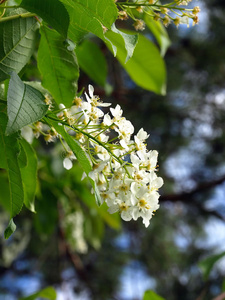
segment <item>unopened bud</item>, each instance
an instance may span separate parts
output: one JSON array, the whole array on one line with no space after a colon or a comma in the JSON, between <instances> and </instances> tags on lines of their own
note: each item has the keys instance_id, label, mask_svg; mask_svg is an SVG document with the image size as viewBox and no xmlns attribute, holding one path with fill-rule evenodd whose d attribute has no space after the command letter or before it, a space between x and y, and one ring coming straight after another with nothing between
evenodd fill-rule
<instances>
[{"instance_id":1,"label":"unopened bud","mask_svg":"<svg viewBox=\"0 0 225 300\"><path fill-rule=\"evenodd\" d=\"M143 20L137 19L133 25L136 31L141 30L142 32L145 28L145 24Z\"/></svg>"},{"instance_id":2,"label":"unopened bud","mask_svg":"<svg viewBox=\"0 0 225 300\"><path fill-rule=\"evenodd\" d=\"M193 8L192 12L195 16L197 14L201 11L199 7L199 6L197 6Z\"/></svg>"}]
</instances>

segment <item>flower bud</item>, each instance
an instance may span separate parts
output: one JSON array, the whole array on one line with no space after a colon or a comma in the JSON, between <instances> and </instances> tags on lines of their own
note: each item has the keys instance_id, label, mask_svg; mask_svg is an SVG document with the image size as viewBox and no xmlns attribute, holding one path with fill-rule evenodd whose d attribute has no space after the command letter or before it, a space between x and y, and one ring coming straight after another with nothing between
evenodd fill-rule
<instances>
[{"instance_id":1,"label":"flower bud","mask_svg":"<svg viewBox=\"0 0 225 300\"><path fill-rule=\"evenodd\" d=\"M141 30L142 32L145 28L145 24L143 20L137 19L133 25L136 31Z\"/></svg>"}]
</instances>

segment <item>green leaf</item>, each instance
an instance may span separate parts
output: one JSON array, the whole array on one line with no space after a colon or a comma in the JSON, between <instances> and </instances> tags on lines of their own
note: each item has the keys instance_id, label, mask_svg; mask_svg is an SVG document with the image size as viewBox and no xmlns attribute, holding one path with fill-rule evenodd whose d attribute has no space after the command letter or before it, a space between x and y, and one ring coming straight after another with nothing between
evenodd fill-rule
<instances>
[{"instance_id":1,"label":"green leaf","mask_svg":"<svg viewBox=\"0 0 225 300\"><path fill-rule=\"evenodd\" d=\"M143 297L143 300L165 300L165 299L158 295L154 292L150 290L149 290L147 291L146 291Z\"/></svg>"},{"instance_id":2,"label":"green leaf","mask_svg":"<svg viewBox=\"0 0 225 300\"><path fill-rule=\"evenodd\" d=\"M102 217L105 222L106 223L112 228L116 230L122 229L121 228L121 218L119 214L117 213L113 214L109 214L108 209L108 205L107 207L106 203L103 203L97 210L99 215Z\"/></svg>"},{"instance_id":3,"label":"green leaf","mask_svg":"<svg viewBox=\"0 0 225 300\"><path fill-rule=\"evenodd\" d=\"M160 21L156 21L151 17L149 15L145 14L144 20L146 24L151 31L155 37L160 47L161 51L161 55L164 56L168 48L171 44L168 34L165 28Z\"/></svg>"},{"instance_id":4,"label":"green leaf","mask_svg":"<svg viewBox=\"0 0 225 300\"><path fill-rule=\"evenodd\" d=\"M66 105L67 107L71 105L76 93L77 89L77 81L79 77L79 71L75 54L74 52L67 50L67 49L64 43L64 39L56 32L44 26L42 26L40 30L41 36L41 40L38 52L38 67L43 77L42 85L51 93L55 100L58 104L62 103Z\"/></svg>"},{"instance_id":5,"label":"green leaf","mask_svg":"<svg viewBox=\"0 0 225 300\"><path fill-rule=\"evenodd\" d=\"M23 0L21 4L21 8L22 7L29 11L37 14L38 15L46 22L61 34L65 37L67 37L67 35L69 24L69 15L64 5L58 0Z\"/></svg>"},{"instance_id":6,"label":"green leaf","mask_svg":"<svg viewBox=\"0 0 225 300\"><path fill-rule=\"evenodd\" d=\"M34 300L40 297L45 298L43 299L56 300L57 295L55 289L52 287L48 287L35 293L27 297L23 297L18 300Z\"/></svg>"},{"instance_id":7,"label":"green leaf","mask_svg":"<svg viewBox=\"0 0 225 300\"><path fill-rule=\"evenodd\" d=\"M37 157L35 152L31 145L24 139L23 138L20 142L21 148L24 149L27 159L27 165L23 168L21 170L21 174L23 183L24 193L24 203L29 210L33 212L35 212L34 204L34 200L36 191L37 179Z\"/></svg>"},{"instance_id":8,"label":"green leaf","mask_svg":"<svg viewBox=\"0 0 225 300\"><path fill-rule=\"evenodd\" d=\"M122 38L117 38L120 37L111 31L108 31L106 35L113 43L118 48L117 54L117 58L121 64L128 73L133 81L138 85L143 88L147 90L152 91L158 94L165 95L166 91L166 86L165 88L166 80L166 71L165 64L156 46L148 39L141 34L139 34L139 38L137 46L135 47L133 55L130 59L126 64L124 62L126 58L126 50L124 46L124 42ZM111 47L107 44L111 51Z\"/></svg>"},{"instance_id":9,"label":"green leaf","mask_svg":"<svg viewBox=\"0 0 225 300\"><path fill-rule=\"evenodd\" d=\"M54 127L57 132L61 135L68 145L76 157L81 166L86 174L88 175L92 169L92 166L90 161L86 153L81 146L79 142L78 142L66 132L64 126L59 125L58 122L48 118L45 120L53 127ZM88 177L90 181L95 192L95 195L96 203L100 206L102 203L101 197L97 186L95 181Z\"/></svg>"},{"instance_id":10,"label":"green leaf","mask_svg":"<svg viewBox=\"0 0 225 300\"><path fill-rule=\"evenodd\" d=\"M37 30L38 26L35 18L18 18L1 23L0 30L0 82L10 77L10 72L14 71L18 73L25 66L29 60L31 56L34 51L36 40L37 34Z\"/></svg>"},{"instance_id":11,"label":"green leaf","mask_svg":"<svg viewBox=\"0 0 225 300\"><path fill-rule=\"evenodd\" d=\"M134 50L138 42L138 34L128 34L123 32L119 30L115 27L115 24L113 24L111 28L111 29L114 33L118 34L123 38L125 46L126 52L127 50L127 55L125 61L126 64L127 62L133 55Z\"/></svg>"},{"instance_id":12,"label":"green leaf","mask_svg":"<svg viewBox=\"0 0 225 300\"><path fill-rule=\"evenodd\" d=\"M224 256L225 256L225 250L224 252L214 255L211 256L199 262L198 265L201 270L202 271L204 280L207 280L213 267L216 262Z\"/></svg>"},{"instance_id":13,"label":"green leaf","mask_svg":"<svg viewBox=\"0 0 225 300\"><path fill-rule=\"evenodd\" d=\"M0 100L3 101L7 101L7 98L5 94L5 85L4 84L0 84Z\"/></svg>"},{"instance_id":14,"label":"green leaf","mask_svg":"<svg viewBox=\"0 0 225 300\"><path fill-rule=\"evenodd\" d=\"M90 211L90 214L86 216L85 215L84 228L84 236L87 241L96 249L98 249L101 247L101 243L104 233L104 224L102 219L101 219L96 211Z\"/></svg>"},{"instance_id":15,"label":"green leaf","mask_svg":"<svg viewBox=\"0 0 225 300\"><path fill-rule=\"evenodd\" d=\"M41 83L42 82L34 81L24 81L24 84L26 84L41 92L43 95L50 95L49 91L42 86Z\"/></svg>"},{"instance_id":16,"label":"green leaf","mask_svg":"<svg viewBox=\"0 0 225 300\"><path fill-rule=\"evenodd\" d=\"M76 47L76 53L79 65L82 70L94 81L98 84L102 86L105 86L106 82L107 72L107 63L105 58L103 54L99 48L96 44L90 41L86 40L84 40L80 45Z\"/></svg>"},{"instance_id":17,"label":"green leaf","mask_svg":"<svg viewBox=\"0 0 225 300\"><path fill-rule=\"evenodd\" d=\"M0 203L4 209L6 211L10 214L11 209L10 204L10 196L9 185L7 172L5 172L2 170L1 169L0 176L0 189L1 193L0 194Z\"/></svg>"},{"instance_id":18,"label":"green leaf","mask_svg":"<svg viewBox=\"0 0 225 300\"><path fill-rule=\"evenodd\" d=\"M15 232L16 228L16 226L13 220L14 219L11 219L6 229L5 230L4 235L5 239L7 239Z\"/></svg>"},{"instance_id":19,"label":"green leaf","mask_svg":"<svg viewBox=\"0 0 225 300\"><path fill-rule=\"evenodd\" d=\"M27 156L24 149L23 145L19 142L20 150L20 152L18 156L18 161L20 168L23 168L27 166Z\"/></svg>"},{"instance_id":20,"label":"green leaf","mask_svg":"<svg viewBox=\"0 0 225 300\"><path fill-rule=\"evenodd\" d=\"M8 106L7 110L8 116L8 122L6 130L6 134L9 135L17 131L23 127L36 121L42 118L48 110L48 106L44 103L44 96L37 90L27 85L22 82L17 74L13 72L10 79L7 98L7 102Z\"/></svg>"},{"instance_id":21,"label":"green leaf","mask_svg":"<svg viewBox=\"0 0 225 300\"><path fill-rule=\"evenodd\" d=\"M117 8L113 0L100 0L96 1L80 0L60 0L65 6L70 16L70 23L68 35L70 39L76 43L80 41L88 32L91 32L97 36L104 40L105 39L104 34L103 26L110 30L112 25L115 21L117 17Z\"/></svg>"},{"instance_id":22,"label":"green leaf","mask_svg":"<svg viewBox=\"0 0 225 300\"><path fill-rule=\"evenodd\" d=\"M24 196L22 180L18 161L18 157L20 150L18 142L17 143L18 138L18 134L14 134L10 136L5 136L4 132L5 132L6 125L7 121L7 117L4 113L0 113L0 145L1 153L5 158L4 162L5 164L4 168L6 169L8 173L10 193L10 212L12 218L19 213L23 205Z\"/></svg>"}]
</instances>

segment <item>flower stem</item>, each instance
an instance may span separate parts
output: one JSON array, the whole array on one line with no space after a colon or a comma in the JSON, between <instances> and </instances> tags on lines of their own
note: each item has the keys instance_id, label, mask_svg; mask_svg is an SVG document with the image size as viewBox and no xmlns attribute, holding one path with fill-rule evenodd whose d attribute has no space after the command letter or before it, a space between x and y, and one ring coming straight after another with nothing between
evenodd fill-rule
<instances>
[{"instance_id":1,"label":"flower stem","mask_svg":"<svg viewBox=\"0 0 225 300\"><path fill-rule=\"evenodd\" d=\"M6 17L0 19L0 22L5 22L19 18L25 18L34 17L37 15L32 13L27 12L27 13L18 14Z\"/></svg>"},{"instance_id":2,"label":"flower stem","mask_svg":"<svg viewBox=\"0 0 225 300\"><path fill-rule=\"evenodd\" d=\"M124 162L113 153L105 144L94 137L90 134L86 132L81 129L80 129L75 126L71 126L69 125L65 122L61 120L55 118L48 115L46 115L45 119L47 119L48 118L53 120L59 122L64 125L71 128L73 130L81 133L86 136L90 139L92 140L99 145L106 149L111 155L112 156L118 161L125 170L129 178L131 178L131 176L129 172L124 164Z\"/></svg>"}]
</instances>

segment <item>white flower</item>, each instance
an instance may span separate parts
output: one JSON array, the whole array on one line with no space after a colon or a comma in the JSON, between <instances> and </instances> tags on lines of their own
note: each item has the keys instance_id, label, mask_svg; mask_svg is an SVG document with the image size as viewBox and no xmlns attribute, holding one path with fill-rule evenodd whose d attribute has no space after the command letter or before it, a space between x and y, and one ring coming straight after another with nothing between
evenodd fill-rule
<instances>
[{"instance_id":1,"label":"white flower","mask_svg":"<svg viewBox=\"0 0 225 300\"><path fill-rule=\"evenodd\" d=\"M120 120L123 112L120 106L121 105L116 104L118 105L114 108L116 109L112 108L110 108L111 114L113 115L114 119L114 121L116 121Z\"/></svg>"},{"instance_id":2,"label":"white flower","mask_svg":"<svg viewBox=\"0 0 225 300\"><path fill-rule=\"evenodd\" d=\"M99 99L99 97L94 95L94 89L92 85L89 85L88 87L89 93L89 97L87 93L85 93L86 98L89 104L90 103L92 106L107 107L111 105L111 103L103 103L98 101Z\"/></svg>"},{"instance_id":3,"label":"white flower","mask_svg":"<svg viewBox=\"0 0 225 300\"><path fill-rule=\"evenodd\" d=\"M146 131L142 130L144 129L142 127L138 132L136 136L139 140L143 142L144 141L149 137L149 136Z\"/></svg>"},{"instance_id":4,"label":"white flower","mask_svg":"<svg viewBox=\"0 0 225 300\"><path fill-rule=\"evenodd\" d=\"M94 165L93 170L91 172L90 171L88 175L91 179L96 180L98 178L98 174L103 171L103 170L108 163L108 161L103 161L99 162L100 163Z\"/></svg>"},{"instance_id":5,"label":"white flower","mask_svg":"<svg viewBox=\"0 0 225 300\"><path fill-rule=\"evenodd\" d=\"M111 213L111 214L119 211L121 215L121 218L125 221L130 221L132 218L132 208L130 199L127 198L126 195L120 195L120 198L117 198L113 201L107 201L108 207L109 205L108 212ZM111 204L113 205L110 205Z\"/></svg>"},{"instance_id":6,"label":"white flower","mask_svg":"<svg viewBox=\"0 0 225 300\"><path fill-rule=\"evenodd\" d=\"M157 164L158 152L155 150L154 150L147 152L147 153L143 151L137 151L137 153L140 158L142 162L141 165L146 167L148 171L153 170L155 170Z\"/></svg>"},{"instance_id":7,"label":"white flower","mask_svg":"<svg viewBox=\"0 0 225 300\"><path fill-rule=\"evenodd\" d=\"M158 200L159 196L157 193L149 193L148 188L143 186L139 186L137 183L132 184L132 189L133 195L131 199L133 205L133 209L132 214L134 220L137 220L141 216L146 227L149 225L150 221L151 217L152 219L153 212L159 208Z\"/></svg>"}]
</instances>

